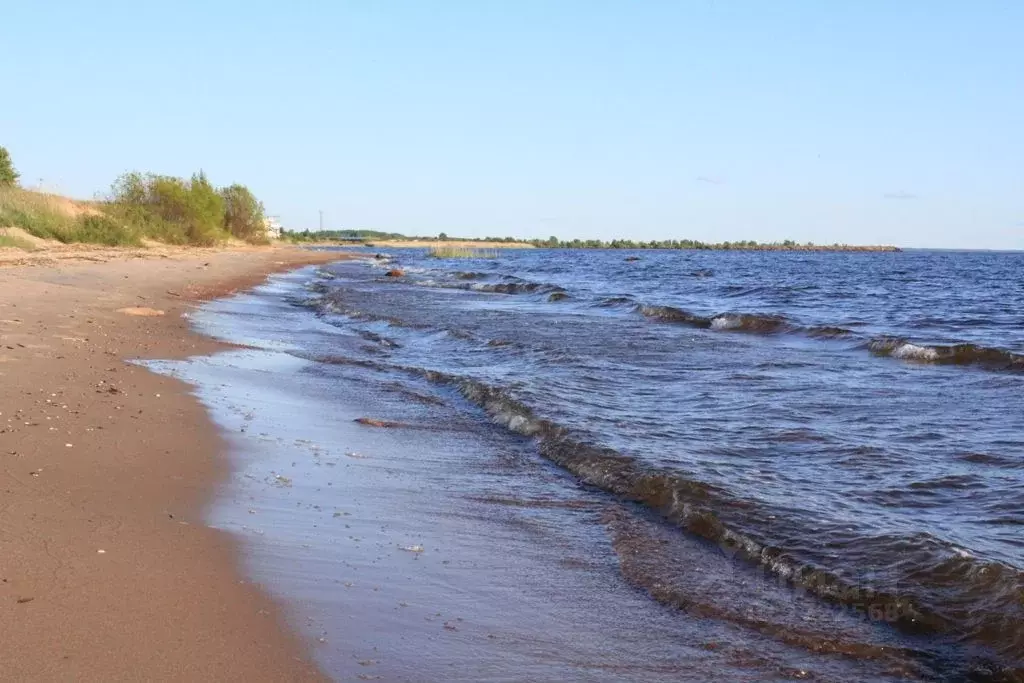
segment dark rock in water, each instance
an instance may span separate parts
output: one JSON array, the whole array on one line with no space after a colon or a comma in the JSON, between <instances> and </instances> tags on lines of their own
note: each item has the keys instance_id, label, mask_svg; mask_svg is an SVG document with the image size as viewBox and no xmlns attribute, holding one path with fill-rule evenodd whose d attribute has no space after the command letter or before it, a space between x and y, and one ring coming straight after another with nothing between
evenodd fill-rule
<instances>
[{"instance_id":1,"label":"dark rock in water","mask_svg":"<svg viewBox=\"0 0 1024 683\"><path fill-rule=\"evenodd\" d=\"M710 269L700 269L693 272L689 274L694 277L710 277L714 275L714 271Z\"/></svg>"},{"instance_id":2,"label":"dark rock in water","mask_svg":"<svg viewBox=\"0 0 1024 683\"><path fill-rule=\"evenodd\" d=\"M639 261L642 259L638 256L630 256L623 259L627 262L632 262Z\"/></svg>"},{"instance_id":3,"label":"dark rock in water","mask_svg":"<svg viewBox=\"0 0 1024 683\"><path fill-rule=\"evenodd\" d=\"M394 269L387 271L385 275L388 277L401 277L405 275L404 271L400 269Z\"/></svg>"},{"instance_id":4,"label":"dark rock in water","mask_svg":"<svg viewBox=\"0 0 1024 683\"><path fill-rule=\"evenodd\" d=\"M374 255L374 259L379 260L386 260L390 258L388 255L382 253L378 253Z\"/></svg>"},{"instance_id":5,"label":"dark rock in water","mask_svg":"<svg viewBox=\"0 0 1024 683\"><path fill-rule=\"evenodd\" d=\"M562 291L555 291L550 294L548 298L548 302L555 302L564 300L569 298L568 294Z\"/></svg>"}]
</instances>

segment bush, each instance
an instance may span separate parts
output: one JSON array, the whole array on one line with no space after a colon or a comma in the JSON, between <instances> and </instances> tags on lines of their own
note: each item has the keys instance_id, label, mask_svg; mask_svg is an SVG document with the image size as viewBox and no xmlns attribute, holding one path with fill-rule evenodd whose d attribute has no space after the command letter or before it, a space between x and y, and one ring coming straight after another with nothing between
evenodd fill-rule
<instances>
[{"instance_id":1,"label":"bush","mask_svg":"<svg viewBox=\"0 0 1024 683\"><path fill-rule=\"evenodd\" d=\"M9 154L6 148L0 146L0 187L11 187L17 185L20 176L15 169Z\"/></svg>"},{"instance_id":2,"label":"bush","mask_svg":"<svg viewBox=\"0 0 1024 683\"><path fill-rule=\"evenodd\" d=\"M95 215L86 215L79 218L75 227L68 235L69 238L62 241L100 244L111 246L131 246L140 244L140 234L136 226L126 225L106 215L97 214Z\"/></svg>"},{"instance_id":3,"label":"bush","mask_svg":"<svg viewBox=\"0 0 1024 683\"><path fill-rule=\"evenodd\" d=\"M187 181L181 178L132 172L122 176L114 183L110 205L119 218L138 227L143 234L173 244L195 244L210 247L228 236L224 228L225 201L201 171Z\"/></svg>"},{"instance_id":4,"label":"bush","mask_svg":"<svg viewBox=\"0 0 1024 683\"><path fill-rule=\"evenodd\" d=\"M263 206L246 186L235 184L221 190L220 194L224 204L224 226L228 233L237 238L252 242L267 242L265 213Z\"/></svg>"}]
</instances>

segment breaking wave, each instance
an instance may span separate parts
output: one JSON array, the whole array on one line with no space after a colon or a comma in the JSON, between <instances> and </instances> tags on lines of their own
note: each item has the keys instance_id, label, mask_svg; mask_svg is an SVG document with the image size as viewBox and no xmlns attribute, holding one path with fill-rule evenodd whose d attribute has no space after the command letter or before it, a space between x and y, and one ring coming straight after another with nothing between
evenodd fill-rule
<instances>
[{"instance_id":1,"label":"breaking wave","mask_svg":"<svg viewBox=\"0 0 1024 683\"><path fill-rule=\"evenodd\" d=\"M881 337L870 340L866 347L875 355L915 362L946 365L975 365L991 370L1024 371L1024 355L1018 354L1002 349L981 346L973 344L941 345L931 345L917 344L901 338L891 337Z\"/></svg>"},{"instance_id":2,"label":"breaking wave","mask_svg":"<svg viewBox=\"0 0 1024 683\"><path fill-rule=\"evenodd\" d=\"M870 620L885 622L906 633L939 636L953 643L975 647L1008 662L998 677L978 680L1015 680L1016 671L1024 672L1024 573L998 562L981 560L925 533L911 536L884 535L832 543L833 551L849 542L851 557L873 557L878 565L842 569L828 566L801 548L786 547L772 540L771 529L783 529L782 537L799 538L800 520L774 520L770 528L758 523L772 517L748 500L736 498L723 488L690 478L679 471L642 464L639 460L609 448L590 443L568 428L537 416L531 408L499 388L465 377L419 368L401 368L437 383L455 388L462 396L482 409L491 420L516 433L536 439L541 455L589 484L629 502L642 504L678 527L711 542L731 556L754 563L786 583L834 605L855 611ZM862 579L869 576L881 577L873 583Z\"/></svg>"},{"instance_id":3,"label":"breaking wave","mask_svg":"<svg viewBox=\"0 0 1024 683\"><path fill-rule=\"evenodd\" d=\"M785 317L777 315L743 314L726 314L714 317L711 321L711 328L719 330L731 330L764 334L772 334L793 329Z\"/></svg>"},{"instance_id":4,"label":"breaking wave","mask_svg":"<svg viewBox=\"0 0 1024 683\"><path fill-rule=\"evenodd\" d=\"M543 283L527 282L507 282L503 283L474 283L467 288L476 291L513 295L523 294L548 293L560 292L564 293L565 289L557 285Z\"/></svg>"},{"instance_id":5,"label":"breaking wave","mask_svg":"<svg viewBox=\"0 0 1024 683\"><path fill-rule=\"evenodd\" d=\"M773 334L785 331L793 331L797 329L783 316L768 314L729 313L706 317L678 308L670 306L640 304L635 307L636 311L645 317L663 322L683 324L698 328L725 331L735 331L759 334Z\"/></svg>"}]
</instances>

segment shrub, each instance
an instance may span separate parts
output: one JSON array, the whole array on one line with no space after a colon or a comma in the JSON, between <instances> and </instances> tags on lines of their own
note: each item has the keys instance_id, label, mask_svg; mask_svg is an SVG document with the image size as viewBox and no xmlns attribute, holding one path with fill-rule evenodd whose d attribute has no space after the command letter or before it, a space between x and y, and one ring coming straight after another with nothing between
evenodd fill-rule
<instances>
[{"instance_id":1,"label":"shrub","mask_svg":"<svg viewBox=\"0 0 1024 683\"><path fill-rule=\"evenodd\" d=\"M100 244L111 246L131 246L140 244L140 234L138 229L134 226L124 224L104 214L83 215L78 219L77 224L64 241Z\"/></svg>"},{"instance_id":2,"label":"shrub","mask_svg":"<svg viewBox=\"0 0 1024 683\"><path fill-rule=\"evenodd\" d=\"M224 229L225 201L201 171L187 181L181 178L133 172L121 176L114 184L110 204L117 216L129 224L138 226L143 234L173 244L187 243L210 246L227 237Z\"/></svg>"},{"instance_id":3,"label":"shrub","mask_svg":"<svg viewBox=\"0 0 1024 683\"><path fill-rule=\"evenodd\" d=\"M9 153L6 148L0 145L0 187L9 187L17 185L20 176L15 169Z\"/></svg>"},{"instance_id":4,"label":"shrub","mask_svg":"<svg viewBox=\"0 0 1024 683\"><path fill-rule=\"evenodd\" d=\"M220 194L224 204L224 226L228 233L237 238L252 242L267 242L266 223L263 206L246 186L237 184L221 189Z\"/></svg>"}]
</instances>

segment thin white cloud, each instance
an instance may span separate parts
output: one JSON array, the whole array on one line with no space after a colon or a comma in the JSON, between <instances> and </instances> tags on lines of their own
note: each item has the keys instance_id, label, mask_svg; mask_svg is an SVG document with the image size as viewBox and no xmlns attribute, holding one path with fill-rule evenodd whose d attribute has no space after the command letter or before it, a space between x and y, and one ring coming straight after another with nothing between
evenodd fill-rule
<instances>
[{"instance_id":1,"label":"thin white cloud","mask_svg":"<svg viewBox=\"0 0 1024 683\"><path fill-rule=\"evenodd\" d=\"M898 191L896 192L888 192L883 195L884 199L903 200L909 200L916 199L919 197L915 194L904 191Z\"/></svg>"}]
</instances>

